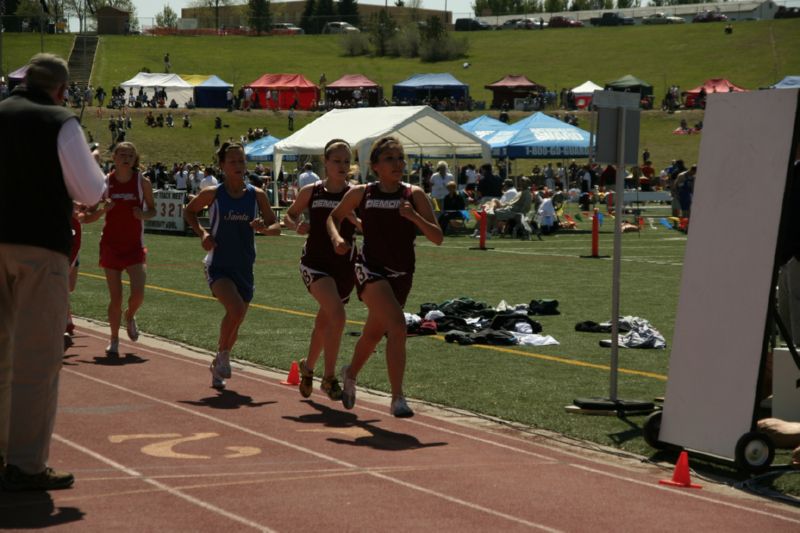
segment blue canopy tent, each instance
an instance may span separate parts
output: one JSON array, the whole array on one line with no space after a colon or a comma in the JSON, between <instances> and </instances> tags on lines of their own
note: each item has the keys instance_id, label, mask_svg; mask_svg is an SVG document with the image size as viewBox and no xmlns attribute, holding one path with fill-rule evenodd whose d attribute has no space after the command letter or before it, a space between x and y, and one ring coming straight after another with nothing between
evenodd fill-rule
<instances>
[{"instance_id":1,"label":"blue canopy tent","mask_svg":"<svg viewBox=\"0 0 800 533\"><path fill-rule=\"evenodd\" d=\"M787 76L777 83L772 86L772 88L781 89L785 89L800 88L800 76Z\"/></svg>"},{"instance_id":2,"label":"blue canopy tent","mask_svg":"<svg viewBox=\"0 0 800 533\"><path fill-rule=\"evenodd\" d=\"M233 85L224 81L215 75L211 75L204 81L194 87L194 99L197 108L222 108L227 107L227 100L226 96L228 89L232 90Z\"/></svg>"},{"instance_id":3,"label":"blue canopy tent","mask_svg":"<svg viewBox=\"0 0 800 533\"><path fill-rule=\"evenodd\" d=\"M493 118L487 115L482 115L461 125L462 128L482 139L492 136L499 131L508 129L508 124Z\"/></svg>"},{"instance_id":4,"label":"blue canopy tent","mask_svg":"<svg viewBox=\"0 0 800 533\"><path fill-rule=\"evenodd\" d=\"M474 119L461 125L463 129L488 142L492 149L492 157L504 157L502 151L508 138L514 133L508 124L493 118L487 115L482 115ZM492 139L496 139L493 144Z\"/></svg>"},{"instance_id":5,"label":"blue canopy tent","mask_svg":"<svg viewBox=\"0 0 800 533\"><path fill-rule=\"evenodd\" d=\"M506 130L501 130L485 140L491 145L493 155L512 158L561 158L588 157L590 146L590 133L540 112L539 112L508 126Z\"/></svg>"},{"instance_id":6,"label":"blue canopy tent","mask_svg":"<svg viewBox=\"0 0 800 533\"><path fill-rule=\"evenodd\" d=\"M244 150L247 161L262 162L269 162L273 161L273 155L274 145L281 139L268 135L245 145ZM283 156L283 160L294 161L298 160L296 155L287 154Z\"/></svg>"},{"instance_id":7,"label":"blue canopy tent","mask_svg":"<svg viewBox=\"0 0 800 533\"><path fill-rule=\"evenodd\" d=\"M393 85L393 97L396 101L416 105L426 100L447 98L462 99L466 100L469 96L469 87L448 73L435 73L431 74L417 74L399 83Z\"/></svg>"}]
</instances>

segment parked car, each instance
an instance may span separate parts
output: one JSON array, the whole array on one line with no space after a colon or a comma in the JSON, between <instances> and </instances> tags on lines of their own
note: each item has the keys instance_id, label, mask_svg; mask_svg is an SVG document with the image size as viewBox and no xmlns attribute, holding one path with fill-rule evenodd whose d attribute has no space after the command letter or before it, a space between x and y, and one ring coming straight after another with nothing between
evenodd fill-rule
<instances>
[{"instance_id":1,"label":"parked car","mask_svg":"<svg viewBox=\"0 0 800 533\"><path fill-rule=\"evenodd\" d=\"M800 7L794 7L778 6L777 10L774 16L775 19L788 18L800 18Z\"/></svg>"},{"instance_id":2,"label":"parked car","mask_svg":"<svg viewBox=\"0 0 800 533\"><path fill-rule=\"evenodd\" d=\"M503 23L496 27L496 29L500 30L509 29L517 29L517 24L521 19L517 18L513 18L505 21Z\"/></svg>"},{"instance_id":3,"label":"parked car","mask_svg":"<svg viewBox=\"0 0 800 533\"><path fill-rule=\"evenodd\" d=\"M291 23L271 23L271 33L279 35L288 35L303 34L305 33L303 29Z\"/></svg>"},{"instance_id":4,"label":"parked car","mask_svg":"<svg viewBox=\"0 0 800 533\"><path fill-rule=\"evenodd\" d=\"M329 34L355 33L360 31L358 28L347 22L341 21L327 22L323 28L322 33Z\"/></svg>"},{"instance_id":5,"label":"parked car","mask_svg":"<svg viewBox=\"0 0 800 533\"><path fill-rule=\"evenodd\" d=\"M727 21L728 17L724 14L717 11L704 11L699 13L693 18L692 22L698 23L714 22L718 22Z\"/></svg>"},{"instance_id":6,"label":"parked car","mask_svg":"<svg viewBox=\"0 0 800 533\"><path fill-rule=\"evenodd\" d=\"M493 27L484 21L476 19L470 18L460 18L455 20L455 24L454 25L455 31L472 31L491 30Z\"/></svg>"},{"instance_id":7,"label":"parked car","mask_svg":"<svg viewBox=\"0 0 800 533\"><path fill-rule=\"evenodd\" d=\"M519 29L543 29L547 27L548 23L542 19L528 18L523 18L518 21L516 27Z\"/></svg>"},{"instance_id":8,"label":"parked car","mask_svg":"<svg viewBox=\"0 0 800 533\"><path fill-rule=\"evenodd\" d=\"M551 16L548 22L548 26L552 28L563 28L584 27L583 22L568 17L560 16Z\"/></svg>"},{"instance_id":9,"label":"parked car","mask_svg":"<svg viewBox=\"0 0 800 533\"><path fill-rule=\"evenodd\" d=\"M607 12L598 17L594 17L590 18L590 24L594 26L609 26L630 25L634 25L634 19L631 17L625 17L619 13L613 12Z\"/></svg>"},{"instance_id":10,"label":"parked car","mask_svg":"<svg viewBox=\"0 0 800 533\"><path fill-rule=\"evenodd\" d=\"M680 17L667 15L661 12L658 12L648 16L642 18L642 24L678 24L683 23L686 21Z\"/></svg>"}]
</instances>

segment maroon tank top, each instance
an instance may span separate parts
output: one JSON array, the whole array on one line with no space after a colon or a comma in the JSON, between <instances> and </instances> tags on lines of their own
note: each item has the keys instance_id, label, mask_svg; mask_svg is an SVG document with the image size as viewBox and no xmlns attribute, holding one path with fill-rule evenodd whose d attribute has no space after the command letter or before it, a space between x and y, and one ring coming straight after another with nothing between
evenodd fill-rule
<instances>
[{"instance_id":1,"label":"maroon tank top","mask_svg":"<svg viewBox=\"0 0 800 533\"><path fill-rule=\"evenodd\" d=\"M332 261L349 261L349 255L341 256L335 252L330 238L327 232L327 219L334 208L339 204L346 192L351 188L348 184L340 193L331 193L325 189L323 180L314 185L309 203L310 230L302 252L301 262L310 266L321 264ZM348 220L344 220L340 226L340 234L344 240L353 244L353 237L356 227Z\"/></svg>"},{"instance_id":2,"label":"maroon tank top","mask_svg":"<svg viewBox=\"0 0 800 533\"><path fill-rule=\"evenodd\" d=\"M416 235L415 224L399 215L399 208L404 200L411 202L412 188L407 184L401 183L397 191L390 193L381 192L377 182L367 184L358 212L362 222L363 232L362 259L369 266L387 268L397 272L413 273L415 264L414 242Z\"/></svg>"}]
</instances>

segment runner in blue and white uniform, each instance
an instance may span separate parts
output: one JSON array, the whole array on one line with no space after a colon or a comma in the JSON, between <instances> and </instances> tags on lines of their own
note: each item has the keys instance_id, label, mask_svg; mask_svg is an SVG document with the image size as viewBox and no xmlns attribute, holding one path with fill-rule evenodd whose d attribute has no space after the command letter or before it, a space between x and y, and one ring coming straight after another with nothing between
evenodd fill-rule
<instances>
[{"instance_id":1,"label":"runner in blue and white uniform","mask_svg":"<svg viewBox=\"0 0 800 533\"><path fill-rule=\"evenodd\" d=\"M225 308L225 314L221 323L217 353L210 367L213 388L224 388L226 379L231 378L230 355L254 292L253 266L256 255L254 231L267 235L280 235L280 225L271 209L265 191L245 183L246 165L244 150L240 143L222 143L217 155L224 177L223 184L202 190L184 209L184 219L201 239L202 247L208 252L204 261L206 277L212 293ZM210 232L200 226L197 213L209 206L210 222Z\"/></svg>"}]
</instances>

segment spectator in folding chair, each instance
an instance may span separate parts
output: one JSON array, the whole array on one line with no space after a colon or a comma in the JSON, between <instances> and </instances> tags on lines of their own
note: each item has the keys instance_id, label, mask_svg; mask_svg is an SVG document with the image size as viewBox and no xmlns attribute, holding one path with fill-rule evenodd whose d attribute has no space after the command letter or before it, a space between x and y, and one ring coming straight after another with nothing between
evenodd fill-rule
<instances>
[{"instance_id":1,"label":"spectator in folding chair","mask_svg":"<svg viewBox=\"0 0 800 533\"><path fill-rule=\"evenodd\" d=\"M523 218L530 209L533 201L531 190L531 180L524 176L520 178L520 188L516 195L510 201L506 203L496 200L492 204L494 208L487 210L487 231L491 231L496 234L503 230L507 222L511 220L519 220L520 214ZM497 222L502 222L499 228Z\"/></svg>"},{"instance_id":2,"label":"spectator in folding chair","mask_svg":"<svg viewBox=\"0 0 800 533\"><path fill-rule=\"evenodd\" d=\"M448 182L446 186L448 193L442 200L440 213L438 217L438 221L444 234L448 234L448 229L451 221L462 221L465 219L464 212L466 208L466 201L462 193L458 192L456 182Z\"/></svg>"}]
</instances>

